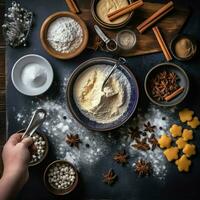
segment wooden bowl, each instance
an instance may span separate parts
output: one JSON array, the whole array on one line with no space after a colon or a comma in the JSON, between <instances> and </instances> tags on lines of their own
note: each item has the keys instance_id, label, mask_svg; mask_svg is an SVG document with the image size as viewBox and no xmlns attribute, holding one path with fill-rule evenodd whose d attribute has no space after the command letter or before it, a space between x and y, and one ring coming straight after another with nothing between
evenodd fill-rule
<instances>
[{"instance_id":1,"label":"wooden bowl","mask_svg":"<svg viewBox=\"0 0 200 200\"><path fill-rule=\"evenodd\" d=\"M88 39L88 30L86 25L84 21L78 16L70 12L58 12L49 16L43 23L40 30L40 38L43 48L52 56L59 59L69 59L73 58L77 56L87 47ZM47 32L50 25L53 21L61 17L69 17L78 22L81 27L83 31L83 40L81 44L76 50L69 53L65 53L59 52L53 49L49 43L47 39Z\"/></svg>"},{"instance_id":2,"label":"wooden bowl","mask_svg":"<svg viewBox=\"0 0 200 200\"><path fill-rule=\"evenodd\" d=\"M45 170L43 177L44 184L48 191L54 194L55 195L65 195L70 193L77 187L79 179L78 172L76 168L75 169L74 165L69 162L65 160L57 160L49 164ZM74 183L72 185L65 189L57 189L54 187L52 187L48 181L48 175L47 175L50 168L55 164L57 163L62 164L66 164L70 166L74 169L75 173L75 178L76 176Z\"/></svg>"},{"instance_id":3,"label":"wooden bowl","mask_svg":"<svg viewBox=\"0 0 200 200\"><path fill-rule=\"evenodd\" d=\"M49 150L49 146L47 137L45 135L38 132L35 133L37 134L43 138L46 143L45 148L45 152L41 159L36 162L31 163L30 161L29 165L30 167L35 166L43 162L47 155ZM20 130L16 133L24 133L25 131L25 129L21 129L23 130Z\"/></svg>"},{"instance_id":4,"label":"wooden bowl","mask_svg":"<svg viewBox=\"0 0 200 200\"><path fill-rule=\"evenodd\" d=\"M134 12L133 11L129 13L129 17L128 15L127 19L120 23L116 24L110 24L102 21L98 16L96 12L96 6L99 0L92 0L91 6L91 10L92 16L97 23L101 26L108 29L118 29L124 27L131 19ZM129 3L131 3L135 0L128 0Z\"/></svg>"}]
</instances>

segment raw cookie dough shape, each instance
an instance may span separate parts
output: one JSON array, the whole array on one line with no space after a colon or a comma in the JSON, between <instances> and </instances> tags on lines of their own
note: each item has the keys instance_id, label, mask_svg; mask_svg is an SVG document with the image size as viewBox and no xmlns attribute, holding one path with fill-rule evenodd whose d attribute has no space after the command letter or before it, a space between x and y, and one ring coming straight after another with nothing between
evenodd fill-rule
<instances>
[{"instance_id":1,"label":"raw cookie dough shape","mask_svg":"<svg viewBox=\"0 0 200 200\"><path fill-rule=\"evenodd\" d=\"M183 152L187 157L191 157L191 156L196 154L196 152L195 148L196 148L194 144L186 144L184 148L183 147Z\"/></svg>"},{"instance_id":2,"label":"raw cookie dough shape","mask_svg":"<svg viewBox=\"0 0 200 200\"><path fill-rule=\"evenodd\" d=\"M176 142L177 145L179 149L183 149L187 143L186 144L186 140L185 142L184 140L181 136Z\"/></svg>"},{"instance_id":3,"label":"raw cookie dough shape","mask_svg":"<svg viewBox=\"0 0 200 200\"><path fill-rule=\"evenodd\" d=\"M182 135L182 126L178 126L177 124L173 124L170 129L170 133L171 133L173 137L177 137Z\"/></svg>"},{"instance_id":4,"label":"raw cookie dough shape","mask_svg":"<svg viewBox=\"0 0 200 200\"><path fill-rule=\"evenodd\" d=\"M193 138L193 131L188 129L184 129L182 135L184 141L192 140Z\"/></svg>"},{"instance_id":5,"label":"raw cookie dough shape","mask_svg":"<svg viewBox=\"0 0 200 200\"><path fill-rule=\"evenodd\" d=\"M191 164L191 160L190 160L185 156L187 155L182 155L180 159L176 160L176 162L175 162L177 166L179 171L182 172L183 171L188 172L189 170L189 168Z\"/></svg>"},{"instance_id":6,"label":"raw cookie dough shape","mask_svg":"<svg viewBox=\"0 0 200 200\"><path fill-rule=\"evenodd\" d=\"M160 146L160 148L169 148L171 144L171 138L165 134L163 134L158 140L158 142Z\"/></svg>"},{"instance_id":7,"label":"raw cookie dough shape","mask_svg":"<svg viewBox=\"0 0 200 200\"><path fill-rule=\"evenodd\" d=\"M171 147L165 150L163 151L165 152L163 152L166 157L168 161L177 160L178 158L178 154L179 150L178 147Z\"/></svg>"},{"instance_id":8,"label":"raw cookie dough shape","mask_svg":"<svg viewBox=\"0 0 200 200\"><path fill-rule=\"evenodd\" d=\"M191 121L194 113L194 111L187 109L189 108L185 108L179 112L179 117L181 121L182 122Z\"/></svg>"},{"instance_id":9,"label":"raw cookie dough shape","mask_svg":"<svg viewBox=\"0 0 200 200\"><path fill-rule=\"evenodd\" d=\"M200 121L199 121L198 117L195 116L192 120L187 122L187 125L190 126L190 127L195 129L196 128L200 125Z\"/></svg>"}]
</instances>

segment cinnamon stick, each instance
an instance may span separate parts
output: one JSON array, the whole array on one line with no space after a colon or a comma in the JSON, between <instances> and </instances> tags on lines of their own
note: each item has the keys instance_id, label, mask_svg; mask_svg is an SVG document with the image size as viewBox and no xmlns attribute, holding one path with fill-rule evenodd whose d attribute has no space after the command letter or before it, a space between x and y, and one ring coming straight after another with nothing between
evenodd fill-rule
<instances>
[{"instance_id":1,"label":"cinnamon stick","mask_svg":"<svg viewBox=\"0 0 200 200\"><path fill-rule=\"evenodd\" d=\"M68 5L69 9L71 12L76 14L80 12L80 11L75 2L73 1L75 0L65 0L66 4Z\"/></svg>"},{"instance_id":2,"label":"cinnamon stick","mask_svg":"<svg viewBox=\"0 0 200 200\"><path fill-rule=\"evenodd\" d=\"M137 30L141 33L142 33L148 28L154 24L156 22L163 17L168 13L174 8L174 3L171 1L169 2L158 10L143 22L139 25L137 26Z\"/></svg>"},{"instance_id":3,"label":"cinnamon stick","mask_svg":"<svg viewBox=\"0 0 200 200\"><path fill-rule=\"evenodd\" d=\"M164 99L167 101L169 101L174 98L185 90L183 89L185 88L181 87L179 88L171 94L165 97Z\"/></svg>"},{"instance_id":4,"label":"cinnamon stick","mask_svg":"<svg viewBox=\"0 0 200 200\"><path fill-rule=\"evenodd\" d=\"M112 21L132 11L136 9L144 4L143 0L139 0L137 1L132 3L127 6L124 7L110 13L108 15L109 20Z\"/></svg>"},{"instance_id":5,"label":"cinnamon stick","mask_svg":"<svg viewBox=\"0 0 200 200\"><path fill-rule=\"evenodd\" d=\"M173 60L172 59L172 57L167 47L161 34L157 26L155 26L154 28L153 26L153 31L160 46L167 61Z\"/></svg>"}]
</instances>

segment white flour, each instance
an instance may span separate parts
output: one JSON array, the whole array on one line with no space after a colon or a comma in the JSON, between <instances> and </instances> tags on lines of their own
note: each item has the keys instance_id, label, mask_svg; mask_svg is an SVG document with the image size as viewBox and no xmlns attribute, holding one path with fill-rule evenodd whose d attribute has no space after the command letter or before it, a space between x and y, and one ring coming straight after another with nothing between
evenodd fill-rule
<instances>
[{"instance_id":1,"label":"white flour","mask_svg":"<svg viewBox=\"0 0 200 200\"><path fill-rule=\"evenodd\" d=\"M75 51L81 44L83 40L83 31L80 25L73 19L69 17L62 17L57 19L51 23L48 29L47 35L47 39L52 48L59 52L65 53L69 53Z\"/></svg>"}]
</instances>

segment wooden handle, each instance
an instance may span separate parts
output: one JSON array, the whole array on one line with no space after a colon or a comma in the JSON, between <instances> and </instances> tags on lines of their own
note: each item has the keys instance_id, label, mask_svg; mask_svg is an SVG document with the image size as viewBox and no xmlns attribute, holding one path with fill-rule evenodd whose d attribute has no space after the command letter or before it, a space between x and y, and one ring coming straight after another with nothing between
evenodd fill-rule
<instances>
[{"instance_id":1,"label":"wooden handle","mask_svg":"<svg viewBox=\"0 0 200 200\"><path fill-rule=\"evenodd\" d=\"M75 2L73 1L75 0L65 0L66 3L69 8L69 9L71 12L76 14L80 12Z\"/></svg>"}]
</instances>

